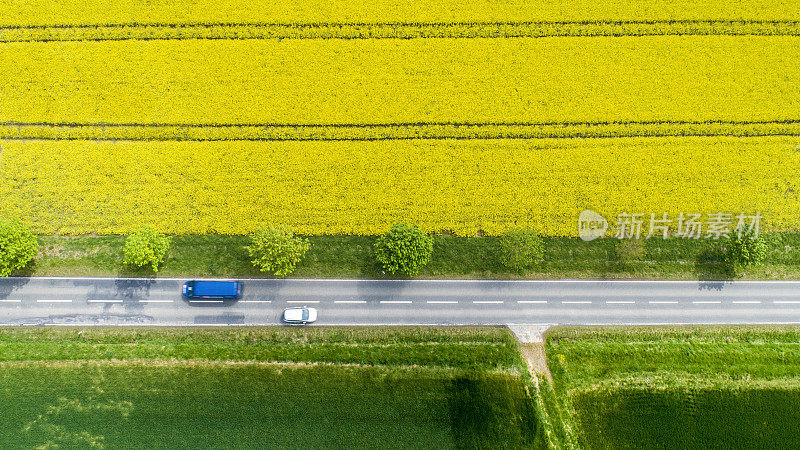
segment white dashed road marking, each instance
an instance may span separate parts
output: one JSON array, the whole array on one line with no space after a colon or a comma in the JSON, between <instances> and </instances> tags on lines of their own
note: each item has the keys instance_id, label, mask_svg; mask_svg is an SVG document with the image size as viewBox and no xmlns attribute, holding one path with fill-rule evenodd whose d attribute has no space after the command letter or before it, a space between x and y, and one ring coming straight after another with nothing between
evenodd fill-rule
<instances>
[{"instance_id":1,"label":"white dashed road marking","mask_svg":"<svg viewBox=\"0 0 800 450\"><path fill-rule=\"evenodd\" d=\"M121 303L124 301L120 299L102 300L98 300L90 299L92 300L87 300L88 303Z\"/></svg>"},{"instance_id":2,"label":"white dashed road marking","mask_svg":"<svg viewBox=\"0 0 800 450\"><path fill-rule=\"evenodd\" d=\"M609 304L635 304L635 301L607 301L604 303Z\"/></svg>"},{"instance_id":3,"label":"white dashed road marking","mask_svg":"<svg viewBox=\"0 0 800 450\"><path fill-rule=\"evenodd\" d=\"M340 301L334 301L334 303L342 303L349 304L354 303L359 304L368 303L364 300L342 300Z\"/></svg>"},{"instance_id":4,"label":"white dashed road marking","mask_svg":"<svg viewBox=\"0 0 800 450\"><path fill-rule=\"evenodd\" d=\"M522 304L546 304L549 303L545 300L538 300L532 301L520 300L522 301L517 301L517 303Z\"/></svg>"},{"instance_id":5,"label":"white dashed road marking","mask_svg":"<svg viewBox=\"0 0 800 450\"><path fill-rule=\"evenodd\" d=\"M456 301L427 301L428 304L457 304L460 302Z\"/></svg>"},{"instance_id":6,"label":"white dashed road marking","mask_svg":"<svg viewBox=\"0 0 800 450\"><path fill-rule=\"evenodd\" d=\"M471 303L476 304L501 304L505 302L501 301L474 301Z\"/></svg>"},{"instance_id":7,"label":"white dashed road marking","mask_svg":"<svg viewBox=\"0 0 800 450\"><path fill-rule=\"evenodd\" d=\"M37 303L70 303L73 301L70 299L39 299L38 298Z\"/></svg>"},{"instance_id":8,"label":"white dashed road marking","mask_svg":"<svg viewBox=\"0 0 800 450\"><path fill-rule=\"evenodd\" d=\"M565 304L592 304L592 301L563 301L560 303Z\"/></svg>"},{"instance_id":9,"label":"white dashed road marking","mask_svg":"<svg viewBox=\"0 0 800 450\"><path fill-rule=\"evenodd\" d=\"M393 304L410 304L413 302L411 301L380 301L380 303Z\"/></svg>"}]
</instances>

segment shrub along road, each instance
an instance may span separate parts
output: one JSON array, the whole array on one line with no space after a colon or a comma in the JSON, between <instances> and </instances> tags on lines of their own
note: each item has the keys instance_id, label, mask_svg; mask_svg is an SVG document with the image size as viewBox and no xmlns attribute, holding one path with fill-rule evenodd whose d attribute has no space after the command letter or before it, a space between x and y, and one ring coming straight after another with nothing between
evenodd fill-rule
<instances>
[{"instance_id":1,"label":"shrub along road","mask_svg":"<svg viewBox=\"0 0 800 450\"><path fill-rule=\"evenodd\" d=\"M287 307L305 305L318 308L320 325L366 325L433 324L450 325L535 324L677 324L800 323L800 281L741 281L727 282L582 280L490 281L276 279L244 280L243 299L236 301L188 301L180 296L183 279L152 278L7 278L0 280L0 325L267 325L279 323L282 310Z\"/></svg>"}]
</instances>

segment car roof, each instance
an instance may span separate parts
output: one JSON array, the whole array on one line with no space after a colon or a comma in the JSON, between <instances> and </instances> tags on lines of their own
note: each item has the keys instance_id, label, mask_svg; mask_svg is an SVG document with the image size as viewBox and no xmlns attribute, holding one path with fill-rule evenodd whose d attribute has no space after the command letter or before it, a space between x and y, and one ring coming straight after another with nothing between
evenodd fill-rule
<instances>
[{"instance_id":1,"label":"car roof","mask_svg":"<svg viewBox=\"0 0 800 450\"><path fill-rule=\"evenodd\" d=\"M307 309L309 313L307 319L304 320L311 322L316 320L317 316L317 311L315 308L301 307L292 307L284 310L284 320L303 321L303 311Z\"/></svg>"},{"instance_id":2,"label":"car roof","mask_svg":"<svg viewBox=\"0 0 800 450\"><path fill-rule=\"evenodd\" d=\"M287 308L284 312L284 318L288 320L302 320L303 307L293 307L291 308Z\"/></svg>"}]
</instances>

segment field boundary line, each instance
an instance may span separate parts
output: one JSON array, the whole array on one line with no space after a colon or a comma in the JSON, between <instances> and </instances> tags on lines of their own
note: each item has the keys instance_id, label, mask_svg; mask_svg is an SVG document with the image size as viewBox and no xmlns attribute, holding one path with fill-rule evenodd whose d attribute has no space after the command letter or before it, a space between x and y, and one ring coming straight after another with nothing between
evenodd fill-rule
<instances>
[{"instance_id":1,"label":"field boundary line","mask_svg":"<svg viewBox=\"0 0 800 450\"><path fill-rule=\"evenodd\" d=\"M304 23L296 24L274 23L140 23L94 24L8 25L0 27L0 42L104 41L137 40L230 39L235 40L254 39L386 39L467 38L517 38L639 36L669 35L800 36L800 21L792 20L643 20L639 21L573 21L414 23Z\"/></svg>"},{"instance_id":2,"label":"field boundary line","mask_svg":"<svg viewBox=\"0 0 800 450\"><path fill-rule=\"evenodd\" d=\"M0 139L11 140L84 140L107 141L347 141L495 139L539 139L661 137L735 137L800 136L800 120L756 122L614 122L584 123L445 123L351 124L176 124L26 123L8 122L0 123Z\"/></svg>"}]
</instances>

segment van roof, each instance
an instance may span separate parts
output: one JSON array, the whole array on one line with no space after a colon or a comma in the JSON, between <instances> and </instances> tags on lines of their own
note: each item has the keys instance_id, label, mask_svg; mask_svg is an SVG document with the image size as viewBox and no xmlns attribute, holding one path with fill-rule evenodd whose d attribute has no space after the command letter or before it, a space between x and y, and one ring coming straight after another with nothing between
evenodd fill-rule
<instances>
[{"instance_id":1,"label":"van roof","mask_svg":"<svg viewBox=\"0 0 800 450\"><path fill-rule=\"evenodd\" d=\"M227 296L236 295L238 290L238 281L198 281L194 281L194 294L201 296Z\"/></svg>"}]
</instances>

